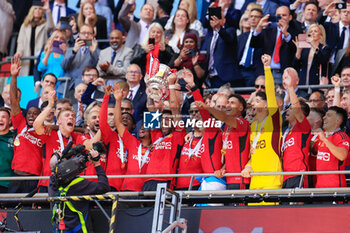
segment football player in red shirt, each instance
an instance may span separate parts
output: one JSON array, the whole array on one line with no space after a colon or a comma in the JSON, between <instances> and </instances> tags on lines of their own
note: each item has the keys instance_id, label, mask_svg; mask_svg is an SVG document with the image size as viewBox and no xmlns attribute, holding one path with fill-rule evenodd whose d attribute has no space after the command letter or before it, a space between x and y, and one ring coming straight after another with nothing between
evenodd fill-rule
<instances>
[{"instance_id":1,"label":"football player in red shirt","mask_svg":"<svg viewBox=\"0 0 350 233\"><path fill-rule=\"evenodd\" d=\"M176 96L176 91L174 87L176 80L176 76L174 74L168 77L168 82L170 89L170 110L166 109L162 111L161 122L161 129L154 129L151 131L152 145L150 159L149 163L147 167L146 174L171 174L175 173L177 168L178 158L181 152L181 148L184 143L184 139L186 132L185 128L180 126L173 127L172 122L180 122L181 119L179 105ZM167 183L169 188L173 178L149 178L144 184L142 190L145 191L156 191L158 183ZM149 110L152 108L148 105Z\"/></svg>"},{"instance_id":2,"label":"football player in red shirt","mask_svg":"<svg viewBox=\"0 0 350 233\"><path fill-rule=\"evenodd\" d=\"M286 89L292 105L287 109L285 121L288 121L289 125L282 138L282 146L281 150L282 154L282 163L284 172L303 171L309 171L309 152L311 136L311 127L307 117L310 111L309 107L303 100L299 100L295 92L293 83L299 83L298 73L292 68L287 68L283 74L283 85ZM295 188L308 187L308 179L306 175L301 181L302 175L285 175L283 178L283 183L282 188Z\"/></svg>"},{"instance_id":3,"label":"football player in red shirt","mask_svg":"<svg viewBox=\"0 0 350 233\"><path fill-rule=\"evenodd\" d=\"M225 159L225 162L220 170L216 171L217 177L222 177L226 172L231 173L240 173L244 168L249 159L250 141L250 127L249 122L242 117L242 113L246 107L246 101L239 95L233 94L228 97L228 102L226 107L226 111L219 110L202 104L202 107L209 111L215 118L226 123L222 137L223 145L221 152ZM227 181L227 189L248 189L250 178L243 178L241 175L236 177L226 177Z\"/></svg>"},{"instance_id":4,"label":"football player in red shirt","mask_svg":"<svg viewBox=\"0 0 350 233\"><path fill-rule=\"evenodd\" d=\"M179 162L178 174L195 173L203 173L201 162L201 156L204 151L203 137L204 129L203 127L201 128L195 126L193 129L193 133L188 141L184 145L182 149L180 157ZM189 188L191 177L178 177L176 184L176 189L181 190L186 190ZM190 106L189 115L190 113L190 119L197 121L203 121L196 105L193 101ZM192 190L197 190L200 186L200 182L196 179L194 179L193 182Z\"/></svg>"},{"instance_id":5,"label":"football player in red shirt","mask_svg":"<svg viewBox=\"0 0 350 233\"><path fill-rule=\"evenodd\" d=\"M126 128L124 124L127 122L122 120L122 112L121 107L122 103L122 91L116 84L114 87L113 93L116 100L115 111L115 125L118 132L124 143L125 148L128 152L128 159L127 166L126 175L145 174L146 172L147 166L150 160L150 151L149 147L151 144L151 137L149 129L144 129L142 125L138 133L139 137L139 141L136 137L134 137ZM141 178L124 178L121 188L121 191L141 191L145 180ZM126 113L124 111L123 115Z\"/></svg>"},{"instance_id":6,"label":"football player in red shirt","mask_svg":"<svg viewBox=\"0 0 350 233\"><path fill-rule=\"evenodd\" d=\"M17 176L39 176L42 171L42 149L43 145L41 136L37 135L34 131L33 126L34 121L40 113L40 109L36 107L30 107L25 118L21 111L19 101L20 103L20 94L17 85L17 77L20 70L20 56L16 55L11 62L11 80L10 89L11 111L11 117L14 129L17 131L17 135L14 141L14 155L11 166ZM21 181L17 180L15 181L11 181L9 188L9 193L27 193L32 191L37 187L38 181L36 180L25 180Z\"/></svg>"},{"instance_id":7,"label":"football player in red shirt","mask_svg":"<svg viewBox=\"0 0 350 233\"><path fill-rule=\"evenodd\" d=\"M107 150L106 163L106 175L124 175L126 171L127 161L127 152L124 146L123 140L115 130L114 109L108 105L110 95L112 90L112 86L105 86L105 93L102 104L100 114L99 122L100 128L102 135L103 141L106 146ZM126 126L129 131L132 131L135 125L131 114L125 112L125 117L124 121L127 123ZM110 186L116 190L120 190L124 179L109 179Z\"/></svg>"},{"instance_id":8,"label":"football player in red shirt","mask_svg":"<svg viewBox=\"0 0 350 233\"><path fill-rule=\"evenodd\" d=\"M317 132L318 136L315 141L314 146L315 151L317 155L316 168L317 171L323 171L344 170L345 166L345 161L347 157L349 149L349 137L340 129L345 126L347 119L347 114L345 110L336 106L331 106L328 110L324 118L323 131L320 128ZM346 187L346 182L344 174L328 174L326 175L317 175L316 183L315 188L323 188Z\"/></svg>"},{"instance_id":9,"label":"football player in red shirt","mask_svg":"<svg viewBox=\"0 0 350 233\"><path fill-rule=\"evenodd\" d=\"M33 125L35 131L38 135L42 135L42 143L45 144L46 150L45 148L46 153L43 156L43 165L42 176L51 176L50 161L52 154L56 152L61 153L68 144L68 143L72 141L74 146L78 138L81 137L81 134L74 132L75 120L76 115L75 110L71 107L66 107L62 109L58 114L57 120L58 126L58 130L52 130L44 125L44 121L50 113L54 105L56 94L55 90L49 93L49 102L48 106L44 109L36 119ZM48 180L40 180L38 185L39 187L39 192L47 192L47 189L49 182Z\"/></svg>"}]
</instances>

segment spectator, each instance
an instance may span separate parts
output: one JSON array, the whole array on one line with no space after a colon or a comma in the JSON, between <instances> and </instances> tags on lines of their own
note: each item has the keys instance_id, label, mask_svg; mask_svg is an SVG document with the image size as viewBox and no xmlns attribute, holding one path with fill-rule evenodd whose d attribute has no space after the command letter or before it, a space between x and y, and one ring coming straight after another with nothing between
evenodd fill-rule
<instances>
[{"instance_id":1,"label":"spectator","mask_svg":"<svg viewBox=\"0 0 350 233\"><path fill-rule=\"evenodd\" d=\"M143 5L140 12L140 22L135 22L130 19L128 15L131 8L133 8L135 4L135 0L131 0L125 2L123 6L118 15L118 19L123 27L127 33L126 41L125 42L125 46L135 50L135 46L142 43L147 34L149 26L150 26L154 17L154 9L152 5L148 4Z\"/></svg>"},{"instance_id":2,"label":"spectator","mask_svg":"<svg viewBox=\"0 0 350 233\"><path fill-rule=\"evenodd\" d=\"M213 88L217 88L228 82L235 87L240 86L244 86L244 80L240 77L239 73L237 57L235 53L237 50L237 42L236 29L232 27L228 28L224 27L225 23L225 18L222 13L222 19L212 16L210 23L213 33L213 34L209 39L207 45L207 53L209 76L208 84Z\"/></svg>"},{"instance_id":3,"label":"spectator","mask_svg":"<svg viewBox=\"0 0 350 233\"><path fill-rule=\"evenodd\" d=\"M65 72L60 65L63 60L65 53L67 49L67 42L64 30L55 30L47 41L43 51L40 55L40 61L37 68L39 72L41 72L43 78L47 74L51 73L55 75L55 77L59 78L65 76ZM35 82L35 88L37 93L40 82L39 80ZM58 86L60 85L60 81L57 85Z\"/></svg>"},{"instance_id":4,"label":"spectator","mask_svg":"<svg viewBox=\"0 0 350 233\"><path fill-rule=\"evenodd\" d=\"M0 148L2 156L0 157L1 159L1 167L2 167L0 176L5 177L9 177L14 176L14 174L11 168L11 162L13 158L14 151L13 146L13 137L16 135L11 131L10 130L10 112L8 108L4 107L0 107ZM10 183L10 181L1 181L0 184L0 193L7 193L8 191L8 187Z\"/></svg>"},{"instance_id":5,"label":"spectator","mask_svg":"<svg viewBox=\"0 0 350 233\"><path fill-rule=\"evenodd\" d=\"M128 70L126 76L127 83L129 84L129 91L127 95L127 97L132 103L133 115L136 121L137 122L143 119L143 112L146 111L146 103L147 99L146 92L146 86L143 80L142 79L142 75L140 67L136 64L131 64L128 68ZM122 104L123 106L123 101Z\"/></svg>"},{"instance_id":6,"label":"spectator","mask_svg":"<svg viewBox=\"0 0 350 233\"><path fill-rule=\"evenodd\" d=\"M312 85L320 83L320 77L327 77L328 63L330 57L331 49L326 46L325 42L326 38L326 34L324 29L322 25L314 24L309 27L308 32L308 41L312 48L301 48L299 44L297 38L295 44L297 51L294 60L294 67L299 71L300 83L302 85Z\"/></svg>"},{"instance_id":7,"label":"spectator","mask_svg":"<svg viewBox=\"0 0 350 233\"><path fill-rule=\"evenodd\" d=\"M304 33L308 33L308 30L311 25L315 24L317 20L318 14L319 9L317 3L312 1L308 1L310 2L306 2L303 8L303 12L302 14L303 18L303 22L299 24L301 28ZM298 4L299 4L302 2L300 1L301 0L294 2Z\"/></svg>"},{"instance_id":8,"label":"spectator","mask_svg":"<svg viewBox=\"0 0 350 233\"><path fill-rule=\"evenodd\" d=\"M80 28L86 24L90 25L93 29L93 34L96 39L106 39L107 37L107 27L106 18L103 16L97 15L95 8L92 2L90 1L86 1L81 3L80 10L79 14L76 14L72 15L77 23L78 29L80 32ZM102 48L101 44L98 48Z\"/></svg>"},{"instance_id":9,"label":"spectator","mask_svg":"<svg viewBox=\"0 0 350 233\"><path fill-rule=\"evenodd\" d=\"M15 19L15 13L10 2L7 0L0 0L0 15L2 16L2 20L0 22L0 27L2 31L1 35L0 36L0 61L7 53L7 49L8 43L10 39ZM0 89L2 86L4 85L0 85Z\"/></svg>"},{"instance_id":10,"label":"spectator","mask_svg":"<svg viewBox=\"0 0 350 233\"><path fill-rule=\"evenodd\" d=\"M5 108L11 109L10 94L10 84L9 84L5 85L5 86L1 94L1 96L4 102L2 107L7 107Z\"/></svg>"},{"instance_id":11,"label":"spectator","mask_svg":"<svg viewBox=\"0 0 350 233\"><path fill-rule=\"evenodd\" d=\"M331 69L330 74L332 75L336 75L336 74L340 75L343 69L349 67L350 67L350 47L348 44L347 48L338 50L337 54L336 54L334 63L332 64L331 65ZM350 40L350 37L349 38Z\"/></svg>"},{"instance_id":12,"label":"spectator","mask_svg":"<svg viewBox=\"0 0 350 233\"><path fill-rule=\"evenodd\" d=\"M101 78L98 78L98 70L93 66L87 66L83 69L82 74L82 79L83 83L87 85L87 89L85 91L82 96L82 102L87 105L88 105L95 101L96 100L100 102L102 102L103 94L104 96L103 86L105 85L105 81Z\"/></svg>"},{"instance_id":13,"label":"spectator","mask_svg":"<svg viewBox=\"0 0 350 233\"><path fill-rule=\"evenodd\" d=\"M84 112L86 108L86 105L82 103L81 98L87 87L87 85L83 83L79 84L78 84L75 89L74 96L76 103L72 105L77 114L76 115L76 126L81 127L83 127L84 123Z\"/></svg>"},{"instance_id":14,"label":"spectator","mask_svg":"<svg viewBox=\"0 0 350 233\"><path fill-rule=\"evenodd\" d=\"M259 4L261 6L265 16L266 15L268 14L271 15L275 15L276 12L279 5L274 2L270 0L262 1L264 0L247 0L244 5L243 5L241 10L244 11L247 7L248 4L253 3Z\"/></svg>"},{"instance_id":15,"label":"spectator","mask_svg":"<svg viewBox=\"0 0 350 233\"><path fill-rule=\"evenodd\" d=\"M13 126L17 133L14 140L14 154L11 166L16 176L37 176L41 175L42 169L42 149L43 147L42 138L33 132L33 123L40 113L40 109L37 107L31 107L28 111L25 118L21 111L19 103L20 101L20 95L18 95L17 81L17 77L21 68L20 65L20 56L17 54L11 63L11 82L10 87L11 111L11 117ZM8 191L11 193L26 193L31 192L36 189L38 182L37 180L15 180L10 183Z\"/></svg>"},{"instance_id":16,"label":"spectator","mask_svg":"<svg viewBox=\"0 0 350 233\"><path fill-rule=\"evenodd\" d=\"M180 51L180 47L183 43L184 37L187 33L197 34L196 35L198 39L197 43L198 45L200 41L199 38L198 33L195 29L190 29L190 20L189 15L187 11L183 9L178 9L176 12L172 22L172 26L170 30L166 30L164 34L167 39L168 41L169 39L168 45L172 48L174 52L179 53Z\"/></svg>"},{"instance_id":17,"label":"spectator","mask_svg":"<svg viewBox=\"0 0 350 233\"><path fill-rule=\"evenodd\" d=\"M345 166L344 162L347 157L349 149L349 137L340 129L345 126L347 119L347 114L345 110L338 107L334 106L329 108L324 118L323 126L324 132L320 128L317 132L318 137L316 139L314 145L314 154L317 154L316 169L318 171L325 171L344 170ZM333 174L329 175L317 175L315 188L327 188L346 187L346 182L344 174Z\"/></svg>"},{"instance_id":18,"label":"spectator","mask_svg":"<svg viewBox=\"0 0 350 233\"><path fill-rule=\"evenodd\" d=\"M167 0L158 0L158 3L156 11L157 17L153 22L159 23L163 28L164 30L166 25L169 19L172 8L172 2Z\"/></svg>"},{"instance_id":19,"label":"spectator","mask_svg":"<svg viewBox=\"0 0 350 233\"><path fill-rule=\"evenodd\" d=\"M106 84L114 84L115 81L121 78L124 78L128 67L130 65L130 61L132 57L133 51L129 48L124 45L124 39L122 33L118 30L113 30L110 35L109 38L110 47L105 49L101 50L97 66L100 76L114 76L112 77L107 77L113 80L108 80Z\"/></svg>"},{"instance_id":20,"label":"spectator","mask_svg":"<svg viewBox=\"0 0 350 233\"><path fill-rule=\"evenodd\" d=\"M350 87L350 65L349 67L345 67L342 69L341 76L341 80L342 86L346 89Z\"/></svg>"},{"instance_id":21,"label":"spectator","mask_svg":"<svg viewBox=\"0 0 350 233\"><path fill-rule=\"evenodd\" d=\"M262 48L255 49L250 46L251 39L256 28L260 20L263 16L263 12L259 8L255 8L250 11L249 17L250 31L242 34L238 36L238 41L237 58L239 62L241 76L245 81L245 86L249 87L254 85L255 80L258 75L263 75L263 66L261 62Z\"/></svg>"},{"instance_id":22,"label":"spectator","mask_svg":"<svg viewBox=\"0 0 350 233\"><path fill-rule=\"evenodd\" d=\"M204 38L205 34L204 33L204 29L202 24L197 18L197 11L196 2L191 0L181 0L180 4L179 5L179 9L183 9L183 10L187 11L189 17L189 21L190 25L189 26L189 30L193 30L197 32L198 34L198 39L200 39ZM174 18L174 16L171 16L167 22L166 26L165 27L166 30L173 30L174 28L173 22Z\"/></svg>"},{"instance_id":23,"label":"spectator","mask_svg":"<svg viewBox=\"0 0 350 233\"><path fill-rule=\"evenodd\" d=\"M76 12L72 9L66 6L65 0L54 0L53 3L50 4L50 8L52 13L52 15L55 26L61 21L61 17L65 17L70 16L70 15L75 13Z\"/></svg>"},{"instance_id":24,"label":"spectator","mask_svg":"<svg viewBox=\"0 0 350 233\"><path fill-rule=\"evenodd\" d=\"M256 78L254 88L255 86L255 91L252 93L251 94L248 100L247 99L247 104L252 104L252 101L253 103L255 97L258 92L265 92L265 76L261 75L260 76Z\"/></svg>"},{"instance_id":25,"label":"spectator","mask_svg":"<svg viewBox=\"0 0 350 233\"><path fill-rule=\"evenodd\" d=\"M251 26L249 22L249 14L245 14L247 13L243 14L240 20L239 24L240 34L242 34L250 31Z\"/></svg>"},{"instance_id":26,"label":"spectator","mask_svg":"<svg viewBox=\"0 0 350 233\"><path fill-rule=\"evenodd\" d=\"M326 8L324 11L323 17L318 21L324 26L326 33L327 37L326 38L326 43L331 49L332 47L332 54L337 54L338 51L342 49L346 49L348 47L349 35L350 14L348 13L350 10L350 4L347 4L347 8L339 10L340 12L340 22L336 23L329 22L325 22L326 19L328 14L335 8L336 1L332 1ZM333 57L332 60L334 59Z\"/></svg>"},{"instance_id":27,"label":"spectator","mask_svg":"<svg viewBox=\"0 0 350 233\"><path fill-rule=\"evenodd\" d=\"M287 91L291 101L291 106L287 109L285 118L288 123L288 129L283 133L281 151L283 154L283 158L282 163L284 172L301 171L308 171L310 142L311 138L311 126L307 119L310 109L304 100L299 100L295 92L293 79L298 79L297 74L291 70L291 71L287 68L284 72L283 79L284 84L287 88ZM297 188L308 187L308 179L306 175L303 179L301 175L296 176L288 175L283 176L283 183L282 188Z\"/></svg>"},{"instance_id":28,"label":"spectator","mask_svg":"<svg viewBox=\"0 0 350 233\"><path fill-rule=\"evenodd\" d=\"M310 108L315 108L324 109L325 105L325 98L323 94L319 91L316 91L312 93L309 98L309 104Z\"/></svg>"},{"instance_id":29,"label":"spectator","mask_svg":"<svg viewBox=\"0 0 350 233\"><path fill-rule=\"evenodd\" d=\"M33 1L33 4L20 29L17 41L17 51L16 53L22 56L36 56L40 51L46 42L48 34L54 29L54 25L48 1L45 1L45 5L40 1ZM22 61L21 67L22 66L19 76L27 76L33 74L34 63L34 59ZM46 20L44 14L44 10L46 13Z\"/></svg>"},{"instance_id":30,"label":"spectator","mask_svg":"<svg viewBox=\"0 0 350 233\"><path fill-rule=\"evenodd\" d=\"M48 74L44 75L43 80L37 83L36 84L36 89L39 89L40 85L42 88L44 93L44 89L51 91L45 87L50 87L54 90L56 87L57 82L57 78L54 74L50 73L46 73ZM40 108L43 103L43 102L48 100L47 97L43 99L45 99L46 100L41 99L42 94L41 96L29 101L26 108L28 111L30 107L34 106ZM48 93L46 93L47 95L48 97Z\"/></svg>"},{"instance_id":31,"label":"spectator","mask_svg":"<svg viewBox=\"0 0 350 233\"><path fill-rule=\"evenodd\" d=\"M206 60L206 56L200 53L198 49L197 41L198 41L196 34L189 33L185 35L181 49L179 54L174 54L169 64L170 67L174 67L179 70L185 68L190 70L194 76L194 80L197 86L201 87L207 68Z\"/></svg>"},{"instance_id":32,"label":"spectator","mask_svg":"<svg viewBox=\"0 0 350 233\"><path fill-rule=\"evenodd\" d=\"M160 63L168 65L170 61L173 54L173 51L169 45L165 44L164 39L164 34L163 29L161 25L157 23L152 23L149 27L147 34L144 39L143 43L141 45L140 52L138 52L139 55L132 60L131 63L137 63L141 68L143 74L149 74L149 71L151 63L151 59L157 58ZM149 38L154 39L154 44L150 42Z\"/></svg>"},{"instance_id":33,"label":"spectator","mask_svg":"<svg viewBox=\"0 0 350 233\"><path fill-rule=\"evenodd\" d=\"M27 107L27 112L31 107L35 107L40 109L42 105L45 101L48 101L48 97L50 92L54 90L55 89L51 86L47 86L43 88L42 91L41 95L39 97L28 102Z\"/></svg>"},{"instance_id":34,"label":"spectator","mask_svg":"<svg viewBox=\"0 0 350 233\"><path fill-rule=\"evenodd\" d=\"M97 0L86 0L84 1L89 1L93 4L96 11L96 14L102 16L106 18L106 24L107 30L106 37L102 39L108 38L107 37L108 34L109 36L113 29L113 17L111 9L107 6L102 5L101 1Z\"/></svg>"},{"instance_id":35,"label":"spectator","mask_svg":"<svg viewBox=\"0 0 350 233\"><path fill-rule=\"evenodd\" d=\"M76 39L75 44L73 48L68 48L66 52L63 60L61 64L62 67L66 73L67 76L71 78L68 85L68 94L66 94L68 97L73 98L73 95L75 86L82 82L81 78L82 70L87 66L92 66L96 67L100 51L97 47L97 40L93 37L94 32L92 27L86 24L80 27L79 37ZM63 93L64 83L63 81L58 89L58 92ZM92 41L89 46L88 41Z\"/></svg>"},{"instance_id":36,"label":"spectator","mask_svg":"<svg viewBox=\"0 0 350 233\"><path fill-rule=\"evenodd\" d=\"M281 84L282 80L282 71L288 67L292 66L292 61L295 54L295 47L292 41L295 36L299 34L300 30L292 21L292 16L288 7L282 6L277 9L276 14L277 17L281 17L277 24L277 27L270 27L262 29L272 23L268 21L269 15L264 16L260 21L252 37L251 42L251 47L256 48L262 48L262 53L268 54L273 57L271 64L271 68L274 79L276 84Z\"/></svg>"},{"instance_id":37,"label":"spectator","mask_svg":"<svg viewBox=\"0 0 350 233\"><path fill-rule=\"evenodd\" d=\"M325 98L326 98L325 102L327 107L328 108L332 106L334 106L333 102L335 94L335 89L333 87L329 87L331 88L328 88L325 94Z\"/></svg>"}]
</instances>

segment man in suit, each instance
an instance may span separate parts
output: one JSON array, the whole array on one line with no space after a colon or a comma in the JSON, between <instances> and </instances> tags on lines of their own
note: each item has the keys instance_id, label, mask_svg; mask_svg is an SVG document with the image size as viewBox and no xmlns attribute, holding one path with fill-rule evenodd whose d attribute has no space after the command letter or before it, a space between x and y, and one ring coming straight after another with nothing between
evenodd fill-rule
<instances>
[{"instance_id":1,"label":"man in suit","mask_svg":"<svg viewBox=\"0 0 350 233\"><path fill-rule=\"evenodd\" d=\"M123 45L124 40L122 33L118 30L113 30L110 35L109 39L110 47L103 49L100 53L99 60L97 66L100 76L114 76L112 80L107 80L107 85L113 85L116 79L124 78L128 67L129 67L131 58L133 53L132 49L129 48Z\"/></svg>"},{"instance_id":2,"label":"man in suit","mask_svg":"<svg viewBox=\"0 0 350 233\"><path fill-rule=\"evenodd\" d=\"M126 38L125 45L130 48L134 49L136 45L142 43L147 33L149 27L154 17L154 9L152 5L148 4L143 5L140 12L140 21L138 22L131 21L128 15L130 10L134 5L135 4L135 0L130 0L126 2L125 2L122 8L119 13L118 18L119 22L120 22L127 33L128 34Z\"/></svg>"},{"instance_id":3,"label":"man in suit","mask_svg":"<svg viewBox=\"0 0 350 233\"><path fill-rule=\"evenodd\" d=\"M41 96L36 98L29 101L26 108L27 110L27 111L32 107L36 107L40 108L43 103L48 100L48 91L57 89L56 88L57 78L54 74L50 73L49 73L45 75L43 79L40 83L41 86L43 91L42 92ZM50 89L46 88L48 87L52 87ZM46 93L46 94L43 93L47 92Z\"/></svg>"},{"instance_id":4,"label":"man in suit","mask_svg":"<svg viewBox=\"0 0 350 233\"><path fill-rule=\"evenodd\" d=\"M52 13L52 15L54 22L55 27L59 21L61 17L65 17L75 13L76 12L72 9L66 6L65 0L54 0L54 2L50 4L50 8Z\"/></svg>"},{"instance_id":5,"label":"man in suit","mask_svg":"<svg viewBox=\"0 0 350 233\"><path fill-rule=\"evenodd\" d=\"M253 86L255 82L256 77L264 74L263 65L261 61L261 49L255 49L250 46L250 42L254 31L260 20L263 16L263 11L258 8L253 8L250 12L248 20L251 27L251 30L238 36L238 43L237 58L239 62L240 73L242 77L245 81L245 85L249 87Z\"/></svg>"},{"instance_id":6,"label":"man in suit","mask_svg":"<svg viewBox=\"0 0 350 233\"><path fill-rule=\"evenodd\" d=\"M81 75L83 69L87 66L92 66L96 67L100 51L97 47L97 41L93 35L94 29L89 25L83 25L80 29L79 36L76 40L73 48L68 48L66 52L63 60L61 64L62 67L66 73L66 76L70 77L71 79L68 86L67 97L69 98L73 98L75 86L82 82ZM64 82L62 82L59 87L57 91L63 94Z\"/></svg>"},{"instance_id":7,"label":"man in suit","mask_svg":"<svg viewBox=\"0 0 350 233\"><path fill-rule=\"evenodd\" d=\"M129 92L127 96L127 98L131 100L133 105L134 112L133 115L135 119L136 123L137 122L142 119L142 115L143 113L146 109L146 103L147 99L146 92L146 87L144 81L143 82L142 78L141 68L136 64L131 64L128 68L126 76L127 83L129 84Z\"/></svg>"},{"instance_id":8,"label":"man in suit","mask_svg":"<svg viewBox=\"0 0 350 233\"><path fill-rule=\"evenodd\" d=\"M261 5L262 9L263 9L264 15L270 14L271 15L275 15L277 9L279 5L276 3L270 0L247 0L243 6L242 8L242 12L244 12L249 4L251 3L255 3Z\"/></svg>"},{"instance_id":9,"label":"man in suit","mask_svg":"<svg viewBox=\"0 0 350 233\"><path fill-rule=\"evenodd\" d=\"M303 9L302 14L304 22L302 23L297 22L300 26L303 32L307 33L309 26L317 22L318 12L319 14L319 9L317 3L312 1L308 1L310 2L306 2ZM289 6L292 11L296 9L300 3L300 1L296 1L293 5Z\"/></svg>"},{"instance_id":10,"label":"man in suit","mask_svg":"<svg viewBox=\"0 0 350 233\"><path fill-rule=\"evenodd\" d=\"M347 4L347 8L339 10L340 12L340 19L339 23L325 22L328 15L331 11L335 10L335 5L337 2L336 0L328 5L324 11L323 16L320 20L320 25L321 23L324 27L326 31L326 43L329 47L333 49L332 53L336 55L338 51L338 50L345 49L347 48L349 43L348 43L350 32L350 4ZM335 57L331 57L331 62L334 61Z\"/></svg>"},{"instance_id":11,"label":"man in suit","mask_svg":"<svg viewBox=\"0 0 350 233\"><path fill-rule=\"evenodd\" d=\"M268 21L269 15L264 16L260 21L254 32L252 37L250 46L254 48L262 48L262 54L268 54L272 57L271 66L271 70L276 84L282 84L282 73L284 69L292 65L292 62L295 55L296 50L295 46L292 41L302 30L292 21L292 16L288 7L284 6L280 6L276 11L276 16L282 18L277 22L276 26L270 27L266 27L272 23Z\"/></svg>"},{"instance_id":12,"label":"man in suit","mask_svg":"<svg viewBox=\"0 0 350 233\"><path fill-rule=\"evenodd\" d=\"M225 18L222 13L222 19L218 19L216 16L212 16L210 21L210 25L212 30L212 36L209 37L207 45L208 62L209 78L209 83L212 88L217 88L229 82L232 86L240 87L238 86L244 86L244 80L240 76L238 67L238 63L236 54L237 48L237 43L236 28L232 27L228 28L224 27L225 22Z\"/></svg>"}]
</instances>

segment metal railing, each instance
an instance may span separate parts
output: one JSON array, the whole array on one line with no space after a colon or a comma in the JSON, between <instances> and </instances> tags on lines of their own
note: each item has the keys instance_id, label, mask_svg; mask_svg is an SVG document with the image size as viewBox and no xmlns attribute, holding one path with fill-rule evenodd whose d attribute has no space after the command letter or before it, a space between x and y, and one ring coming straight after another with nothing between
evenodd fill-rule
<instances>
[{"instance_id":1,"label":"metal railing","mask_svg":"<svg viewBox=\"0 0 350 233\"><path fill-rule=\"evenodd\" d=\"M312 90L323 89L327 89L331 87L333 87L333 85L300 85L299 84L298 89L305 90L307 90L307 93L310 94L312 93ZM254 87L233 87L229 89L239 93L246 92L253 92L257 89ZM219 89L220 88L208 88L203 90L204 92L204 94L216 93Z\"/></svg>"}]
</instances>

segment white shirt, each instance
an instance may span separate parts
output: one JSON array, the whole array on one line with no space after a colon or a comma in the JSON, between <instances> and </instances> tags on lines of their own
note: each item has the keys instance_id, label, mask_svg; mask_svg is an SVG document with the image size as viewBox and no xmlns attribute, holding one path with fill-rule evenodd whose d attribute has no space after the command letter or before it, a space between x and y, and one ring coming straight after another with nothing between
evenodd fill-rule
<instances>
[{"instance_id":1,"label":"white shirt","mask_svg":"<svg viewBox=\"0 0 350 233\"><path fill-rule=\"evenodd\" d=\"M242 10L241 9L245 2L245 0L236 0L235 3L234 8L238 10Z\"/></svg>"},{"instance_id":2,"label":"white shirt","mask_svg":"<svg viewBox=\"0 0 350 233\"><path fill-rule=\"evenodd\" d=\"M141 30L139 40L139 44L143 44L142 43L144 39L147 34L149 25L147 23L140 19L139 24L140 22L141 28Z\"/></svg>"},{"instance_id":3,"label":"white shirt","mask_svg":"<svg viewBox=\"0 0 350 233\"><path fill-rule=\"evenodd\" d=\"M132 88L129 88L129 90L128 97L130 94L130 90L132 90L132 101L134 99L138 90L140 86L140 84L137 85Z\"/></svg>"},{"instance_id":4,"label":"white shirt","mask_svg":"<svg viewBox=\"0 0 350 233\"><path fill-rule=\"evenodd\" d=\"M245 62L247 55L251 40L253 34L253 30L251 30L248 38L247 39L245 47L242 58L239 64L241 65L245 65ZM252 56L254 52L254 48L252 51ZM253 55L251 58L253 59ZM252 60L251 63L252 65Z\"/></svg>"},{"instance_id":5,"label":"white shirt","mask_svg":"<svg viewBox=\"0 0 350 233\"><path fill-rule=\"evenodd\" d=\"M63 4L58 4L55 2L53 6L52 12L52 16L54 21L55 26L56 26L58 22L57 23L58 9L59 9L58 5L62 6L61 7L60 12L60 17L65 16L66 16L66 6L63 2Z\"/></svg>"},{"instance_id":6,"label":"white shirt","mask_svg":"<svg viewBox=\"0 0 350 233\"><path fill-rule=\"evenodd\" d=\"M346 49L348 47L349 33L349 26L345 26L346 28L344 41L343 48L341 49ZM339 37L341 36L343 29L344 25L340 20L339 25Z\"/></svg>"}]
</instances>

